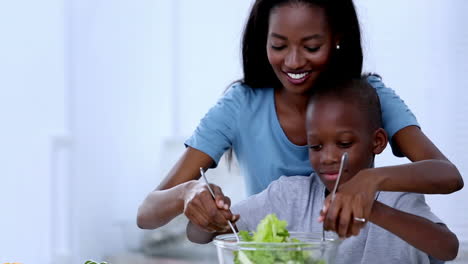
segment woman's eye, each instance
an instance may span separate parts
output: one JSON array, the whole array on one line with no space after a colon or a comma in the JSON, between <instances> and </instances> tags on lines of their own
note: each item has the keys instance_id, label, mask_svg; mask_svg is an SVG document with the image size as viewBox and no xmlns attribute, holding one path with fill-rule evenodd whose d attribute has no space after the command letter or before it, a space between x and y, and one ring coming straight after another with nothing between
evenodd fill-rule
<instances>
[{"instance_id":1,"label":"woman's eye","mask_svg":"<svg viewBox=\"0 0 468 264\"><path fill-rule=\"evenodd\" d=\"M275 50L281 50L285 48L287 46L282 45L284 46L279 46L271 45L271 48Z\"/></svg>"},{"instance_id":2,"label":"woman's eye","mask_svg":"<svg viewBox=\"0 0 468 264\"><path fill-rule=\"evenodd\" d=\"M321 48L319 47L305 47L305 49L309 52L316 52Z\"/></svg>"},{"instance_id":3,"label":"woman's eye","mask_svg":"<svg viewBox=\"0 0 468 264\"><path fill-rule=\"evenodd\" d=\"M344 148L348 148L352 146L352 142L339 142L338 145L339 147Z\"/></svg>"},{"instance_id":4,"label":"woman's eye","mask_svg":"<svg viewBox=\"0 0 468 264\"><path fill-rule=\"evenodd\" d=\"M322 147L322 145L318 144L320 145L309 145L309 148L315 151L319 151Z\"/></svg>"}]
</instances>

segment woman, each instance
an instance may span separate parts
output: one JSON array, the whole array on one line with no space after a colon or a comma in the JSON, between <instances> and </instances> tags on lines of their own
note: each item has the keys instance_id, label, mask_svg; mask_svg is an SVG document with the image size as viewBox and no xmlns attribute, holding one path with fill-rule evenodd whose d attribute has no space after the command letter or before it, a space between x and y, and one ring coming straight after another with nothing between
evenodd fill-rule
<instances>
[{"instance_id":1,"label":"woman","mask_svg":"<svg viewBox=\"0 0 468 264\"><path fill-rule=\"evenodd\" d=\"M177 163L157 188L149 194L139 209L137 222L140 228L158 228L183 212L193 223L210 232L228 230L227 220L236 221L237 216L231 215L229 198L224 196L220 188L214 185L217 200L213 201L204 184L195 180L200 177L199 168L215 167L223 153L230 148L234 150L247 183L248 193L255 194L266 188L270 182L284 175L310 175L313 170L309 163L305 124L306 107L311 91L327 83L349 78L360 78L363 60L359 24L352 0L275 0L257 0L252 8L244 33L243 42L243 81L234 84L202 120L191 138L186 141L187 149ZM395 155L405 156L414 162L432 159L440 160L449 170L457 170L422 132L419 128L416 119L401 99L376 76L369 76L368 81L378 92L382 106L382 115L384 126L390 138ZM427 183L433 186L431 193L449 193L463 188L462 178L457 171L457 177L441 177L438 182ZM411 170L409 164L389 168L386 173L395 174ZM418 181L417 175L408 181L408 191L418 191L411 189L411 181Z\"/></svg>"}]
</instances>

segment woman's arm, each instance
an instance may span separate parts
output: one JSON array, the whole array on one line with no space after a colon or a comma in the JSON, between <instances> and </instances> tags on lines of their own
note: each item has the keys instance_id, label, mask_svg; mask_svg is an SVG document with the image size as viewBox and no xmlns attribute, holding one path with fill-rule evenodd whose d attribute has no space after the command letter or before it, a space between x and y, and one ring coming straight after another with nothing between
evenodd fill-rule
<instances>
[{"instance_id":1,"label":"woman's arm","mask_svg":"<svg viewBox=\"0 0 468 264\"><path fill-rule=\"evenodd\" d=\"M390 166L364 170L356 175L357 179L361 178L361 181L365 181L370 184L374 184L377 191L392 191L409 192L431 194L448 194L457 191L462 187L463 181L460 182L461 178L458 170L453 164L446 160L436 160L424 160L402 165Z\"/></svg>"},{"instance_id":2,"label":"woman's arm","mask_svg":"<svg viewBox=\"0 0 468 264\"><path fill-rule=\"evenodd\" d=\"M138 209L137 224L140 228L147 229L154 229L164 225L183 212L192 221L207 230L225 230L227 223L227 219L232 219L233 216L229 210L230 202L229 198L224 196L220 188L214 185L212 186L216 196L216 204L205 185L197 180L200 176L199 171L200 167L207 168L211 166L213 161L209 156L202 152L192 148L188 147L180 159L166 177L157 188L148 195Z\"/></svg>"},{"instance_id":3,"label":"woman's arm","mask_svg":"<svg viewBox=\"0 0 468 264\"><path fill-rule=\"evenodd\" d=\"M409 126L402 129L395 134L392 139L394 144L398 146L400 150L413 164L404 164L399 167L395 165L395 168L388 167L387 169L377 168L375 170L382 169L382 172L390 177L397 176L401 173L411 176L414 172L418 177L410 177L406 178L407 182L401 177L397 180L406 186L410 185L413 186L422 185L421 191L414 191L412 192L431 193L451 193L462 189L464 185L463 179L455 165L451 163L419 128L415 126ZM424 179L424 173L436 168L440 174L435 177L429 177L433 179ZM433 161L433 165L424 165L420 166L413 163L424 160L437 160L438 162ZM424 184L424 180L430 180L430 183ZM399 188L396 185L390 188ZM411 190L401 190L404 191L413 191ZM424 168L424 171L419 170Z\"/></svg>"},{"instance_id":4,"label":"woman's arm","mask_svg":"<svg viewBox=\"0 0 468 264\"><path fill-rule=\"evenodd\" d=\"M397 210L377 201L374 203L370 217L370 221L396 235L408 243L434 257L441 260L452 260L457 256L459 244L457 237L444 225L434 223L425 218Z\"/></svg>"}]
</instances>

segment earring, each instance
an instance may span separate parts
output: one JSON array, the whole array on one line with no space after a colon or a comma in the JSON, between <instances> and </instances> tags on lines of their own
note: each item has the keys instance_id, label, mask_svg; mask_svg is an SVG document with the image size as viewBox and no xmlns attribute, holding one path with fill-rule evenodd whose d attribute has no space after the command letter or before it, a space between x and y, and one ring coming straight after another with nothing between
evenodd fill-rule
<instances>
[{"instance_id":1,"label":"earring","mask_svg":"<svg viewBox=\"0 0 468 264\"><path fill-rule=\"evenodd\" d=\"M340 45L338 43L336 46L337 51L338 50L340 49Z\"/></svg>"}]
</instances>

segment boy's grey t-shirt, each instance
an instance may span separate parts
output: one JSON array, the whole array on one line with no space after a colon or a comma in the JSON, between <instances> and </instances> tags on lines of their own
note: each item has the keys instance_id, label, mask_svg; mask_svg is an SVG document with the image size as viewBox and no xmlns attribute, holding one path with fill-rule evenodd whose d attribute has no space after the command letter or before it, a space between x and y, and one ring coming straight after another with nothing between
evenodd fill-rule
<instances>
[{"instance_id":1,"label":"boy's grey t-shirt","mask_svg":"<svg viewBox=\"0 0 468 264\"><path fill-rule=\"evenodd\" d=\"M317 222L324 200L325 187L316 174L309 176L298 176L282 177L270 184L267 189L231 207L233 213L240 214L240 218L236 224L239 230L255 231L257 225L267 214L275 213L279 219L288 221L288 231L309 232L322 232L322 224ZM388 231L372 223L367 223L358 236L354 236L344 240L339 247L336 263L419 263L440 263ZM393 208L425 218L436 223L443 223L440 219L432 213L422 194L395 192L380 192L377 200Z\"/></svg>"}]
</instances>

